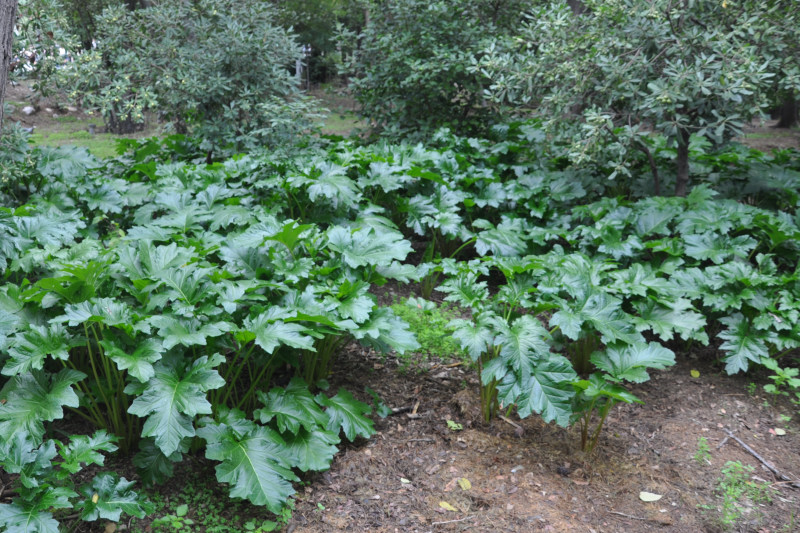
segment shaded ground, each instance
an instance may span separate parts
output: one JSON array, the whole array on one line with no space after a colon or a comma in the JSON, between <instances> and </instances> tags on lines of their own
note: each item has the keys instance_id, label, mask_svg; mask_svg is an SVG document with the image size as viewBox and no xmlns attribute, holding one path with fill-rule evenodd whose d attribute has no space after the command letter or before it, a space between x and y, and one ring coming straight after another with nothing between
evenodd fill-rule
<instances>
[{"instance_id":1,"label":"shaded ground","mask_svg":"<svg viewBox=\"0 0 800 533\"><path fill-rule=\"evenodd\" d=\"M647 402L645 406L621 406L611 413L596 453L588 458L580 451L578 429L568 430L542 423L541 419L509 419L522 429L500 419L487 427L478 421L477 376L469 369L439 365L419 373L397 374L394 361L351 352L331 381L356 392L367 382L390 407L406 407L411 410L376 422L379 433L368 442L349 446L335 459L330 471L314 477L301 493L289 530L299 533L348 531L407 532L450 531L671 531L680 532L719 531L717 506L723 502L714 491L723 465L730 460L754 467L753 479L771 482L776 489L772 504L752 505L742 500L743 511L733 531L796 531L800 491L778 481L756 459L729 438L720 448L727 428L790 477L800 473L800 426L794 421L787 424L779 415L793 411L766 405L758 389L753 396L748 393L749 378L723 376L707 362L686 357L670 370L654 373L651 381L634 388L634 393ZM638 499L640 490L664 495L657 503L644 503ZM706 438L711 455L696 458L700 438ZM459 432L448 427L448 419L464 427ZM770 429L786 428L786 436L775 436ZM472 486L466 491L458 484L464 477ZM439 502L448 502L455 510L445 510ZM690 376L692 369L701 371L698 379Z\"/></svg>"},{"instance_id":2,"label":"shaded ground","mask_svg":"<svg viewBox=\"0 0 800 533\"><path fill-rule=\"evenodd\" d=\"M38 99L25 81L14 86L9 85L6 90L5 101L12 106L13 111L11 115L5 117L6 124L19 123L22 128L33 128L30 142L35 145L57 146L66 145L84 146L96 157L112 157L116 155L116 140L124 138L143 138L158 135L160 128L151 118L142 131L120 136L105 132L102 118L96 114L92 114L59 100L56 96ZM27 106L32 106L37 110L31 115L23 114L23 108Z\"/></svg>"},{"instance_id":3,"label":"shaded ground","mask_svg":"<svg viewBox=\"0 0 800 533\"><path fill-rule=\"evenodd\" d=\"M769 152L773 150L791 148L800 149L800 128L784 129L778 129L773 126L779 121L775 120L769 120L762 123L761 121L755 121L745 129L745 137L737 140L748 146L764 152Z\"/></svg>"}]
</instances>

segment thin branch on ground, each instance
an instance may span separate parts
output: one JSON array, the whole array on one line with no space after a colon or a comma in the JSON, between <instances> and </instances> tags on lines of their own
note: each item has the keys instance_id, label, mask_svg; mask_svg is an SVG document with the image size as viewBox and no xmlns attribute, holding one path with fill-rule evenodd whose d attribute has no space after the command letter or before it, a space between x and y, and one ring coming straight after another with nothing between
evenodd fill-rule
<instances>
[{"instance_id":1,"label":"thin branch on ground","mask_svg":"<svg viewBox=\"0 0 800 533\"><path fill-rule=\"evenodd\" d=\"M729 437L738 443L738 444L759 461L778 478L786 482L790 486L796 488L800 488L800 481L794 480L779 472L770 462L765 459L752 448L732 433L730 430L723 428L722 431L726 433Z\"/></svg>"},{"instance_id":2,"label":"thin branch on ground","mask_svg":"<svg viewBox=\"0 0 800 533\"><path fill-rule=\"evenodd\" d=\"M475 518L475 515L467 517L464 518L445 521L437 522L432 522L431 525L440 525L452 523L460 522L473 519Z\"/></svg>"}]
</instances>

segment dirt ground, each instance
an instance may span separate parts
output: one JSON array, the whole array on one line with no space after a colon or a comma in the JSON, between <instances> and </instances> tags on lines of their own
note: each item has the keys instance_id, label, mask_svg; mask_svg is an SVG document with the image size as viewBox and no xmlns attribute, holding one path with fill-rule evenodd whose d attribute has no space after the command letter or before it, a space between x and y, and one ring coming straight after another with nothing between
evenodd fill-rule
<instances>
[{"instance_id":1,"label":"dirt ground","mask_svg":"<svg viewBox=\"0 0 800 533\"><path fill-rule=\"evenodd\" d=\"M724 432L729 430L791 480L800 475L800 427L795 419L787 424L779 415L792 413L791 407L766 405L758 384L753 395L747 391L752 378L724 376L708 359L709 353L684 354L674 368L654 373L651 380L632 389L647 404L614 408L595 452L590 458L580 451L578 432L543 423L540 418L498 420L487 426L479 421L477 373L462 366L439 365L399 375L394 361L354 349L342 362L331 382L355 392L368 383L390 407L408 409L375 422L379 433L370 440L346 447L335 459L330 471L313 477L301 492L289 530L298 533L353 531L394 532L465 531L544 531L629 532L660 531L683 532L719 531L717 507L722 501L715 492L721 469L728 460L754 467L753 480L770 482L777 489L770 505L745 505L733 531L798 531L800 490L780 480ZM706 438L711 456L706 460L696 458L700 438ZM639 499L640 490L663 495L658 502L646 503ZM448 419L464 427L461 431L449 428ZM776 436L774 428L786 429L786 435ZM470 481L467 490L458 481L463 479ZM690 370L699 370L699 378L692 378Z\"/></svg>"}]
</instances>

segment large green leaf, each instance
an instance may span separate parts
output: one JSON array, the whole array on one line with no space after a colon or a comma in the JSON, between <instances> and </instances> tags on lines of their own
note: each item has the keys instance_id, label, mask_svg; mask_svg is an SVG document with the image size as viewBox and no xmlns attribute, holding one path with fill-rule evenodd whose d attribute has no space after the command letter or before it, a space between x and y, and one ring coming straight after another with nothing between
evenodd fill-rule
<instances>
[{"instance_id":1,"label":"large green leaf","mask_svg":"<svg viewBox=\"0 0 800 533\"><path fill-rule=\"evenodd\" d=\"M654 342L650 343L639 343L628 345L620 343L608 346L605 350L593 353L590 360L596 367L606 373L607 378L612 381L617 382L625 380L639 383L647 381L649 377L647 368L662 369L675 364L674 352Z\"/></svg>"},{"instance_id":2,"label":"large green leaf","mask_svg":"<svg viewBox=\"0 0 800 533\"><path fill-rule=\"evenodd\" d=\"M375 433L373 422L365 416L371 412L370 406L357 400L346 389L340 389L336 395L330 398L321 393L317 395L316 400L318 404L326 408L325 413L328 417L327 430L332 431L337 434L341 430L350 441L354 441L357 435L368 438Z\"/></svg>"},{"instance_id":3,"label":"large green leaf","mask_svg":"<svg viewBox=\"0 0 800 533\"><path fill-rule=\"evenodd\" d=\"M539 321L530 315L523 315L508 326L504 322L501 327L496 327L498 332L493 343L501 347L500 358L507 365L524 381L533 371L541 359L548 359L550 352L550 346L546 340L549 335Z\"/></svg>"},{"instance_id":4,"label":"large green leaf","mask_svg":"<svg viewBox=\"0 0 800 533\"><path fill-rule=\"evenodd\" d=\"M570 362L562 356L553 354L547 359L539 363L533 370L528 378L520 382L509 373L498 388L498 392L502 394L502 388L507 387L510 381L518 382L520 394L516 400L517 408L520 417L528 417L534 412L540 414L546 423L554 421L558 424L565 427L569 425L572 410L571 403L575 392L571 384L577 377Z\"/></svg>"},{"instance_id":5,"label":"large green leaf","mask_svg":"<svg viewBox=\"0 0 800 533\"><path fill-rule=\"evenodd\" d=\"M769 357L769 351L765 342L766 332L756 330L747 318L740 313L719 319L721 323L728 327L717 335L725 341L720 346L720 350L725 351L726 372L731 375L741 371L746 372L750 362L759 363L762 357Z\"/></svg>"},{"instance_id":6,"label":"large green leaf","mask_svg":"<svg viewBox=\"0 0 800 533\"><path fill-rule=\"evenodd\" d=\"M148 502L131 490L135 482L120 478L116 474L104 473L95 477L92 482L81 487L80 492L87 498L79 504L82 506L81 519L87 521L94 521L102 518L116 522L120 520L122 513L142 519L146 514L154 512L154 505Z\"/></svg>"},{"instance_id":7,"label":"large green leaf","mask_svg":"<svg viewBox=\"0 0 800 533\"><path fill-rule=\"evenodd\" d=\"M368 265L381 266L389 266L394 260L403 261L412 250L410 243L402 237L401 233L384 230L380 231L373 228L368 228L353 230L340 226L336 226L327 231L328 241L328 248L341 254L346 264L353 268L363 267Z\"/></svg>"},{"instance_id":8,"label":"large green leaf","mask_svg":"<svg viewBox=\"0 0 800 533\"><path fill-rule=\"evenodd\" d=\"M206 425L198 430L198 435L206 440L206 458L222 462L216 466L217 478L220 482L230 484L230 493L232 497L246 498L256 505L264 505L272 512L278 515L293 491L290 481L298 480L289 468L290 464L286 444L274 431L244 419L243 414L237 411L221 411L220 416L221 422L207 421Z\"/></svg>"},{"instance_id":9,"label":"large green leaf","mask_svg":"<svg viewBox=\"0 0 800 533\"><path fill-rule=\"evenodd\" d=\"M452 335L459 343L462 349L466 350L474 362L484 353L488 351L493 345L494 336L492 330L488 327L480 322L476 323L472 321L464 319L454 319L448 324L448 328L454 329Z\"/></svg>"},{"instance_id":10,"label":"large green leaf","mask_svg":"<svg viewBox=\"0 0 800 533\"><path fill-rule=\"evenodd\" d=\"M228 322L221 321L213 322L203 322L196 318L184 318L167 315L157 315L149 318L149 322L158 329L158 333L163 339L163 349L168 350L179 344L188 347L199 345L206 345L207 337L217 337L230 330L234 327Z\"/></svg>"},{"instance_id":11,"label":"large green leaf","mask_svg":"<svg viewBox=\"0 0 800 533\"><path fill-rule=\"evenodd\" d=\"M524 254L527 248L525 241L523 237L526 233L521 219L505 219L496 226L485 220L480 219L473 222L473 227L480 229L476 234L476 240L475 247L479 255L485 255L490 252L495 256L515 256Z\"/></svg>"},{"instance_id":12,"label":"large green leaf","mask_svg":"<svg viewBox=\"0 0 800 533\"><path fill-rule=\"evenodd\" d=\"M178 450L182 439L196 435L192 420L197 414L211 414L211 405L206 398L206 391L222 387L226 383L213 368L224 362L224 358L217 353L210 357L204 356L198 359L184 371L179 363L174 361L160 361L155 367L155 374L146 384L130 383L124 391L129 394L140 394L130 405L128 412L147 419L142 430L142 437L154 437L156 444L167 457Z\"/></svg>"},{"instance_id":13,"label":"large green leaf","mask_svg":"<svg viewBox=\"0 0 800 533\"><path fill-rule=\"evenodd\" d=\"M338 451L337 445L340 441L338 433L319 429L309 431L303 428L295 434L284 435L288 453L294 466L305 472L310 470L323 471L329 468L334 456Z\"/></svg>"},{"instance_id":14,"label":"large green leaf","mask_svg":"<svg viewBox=\"0 0 800 533\"><path fill-rule=\"evenodd\" d=\"M39 498L33 501L16 498L11 504L0 504L0 525L5 533L59 533L59 522L55 520L49 511L55 508L67 508L72 507L62 489L42 492Z\"/></svg>"},{"instance_id":15,"label":"large green leaf","mask_svg":"<svg viewBox=\"0 0 800 533\"><path fill-rule=\"evenodd\" d=\"M60 449L59 454L63 459L59 466L66 474L75 474L85 465L91 464L104 465L104 457L98 450L109 452L113 452L117 450L117 446L113 442L117 439L110 435L104 430L99 430L90 436L86 435L75 435L71 436L68 444L58 443Z\"/></svg>"},{"instance_id":16,"label":"large green leaf","mask_svg":"<svg viewBox=\"0 0 800 533\"><path fill-rule=\"evenodd\" d=\"M295 434L299 433L301 426L310 432L319 427L323 427L328 423L328 418L319 407L305 382L299 378L293 378L285 389L275 387L268 393L258 392L258 396L264 407L255 411L252 415L259 418L262 423L269 423L274 417L278 430L283 434L289 432Z\"/></svg>"},{"instance_id":17,"label":"large green leaf","mask_svg":"<svg viewBox=\"0 0 800 533\"><path fill-rule=\"evenodd\" d=\"M708 337L704 330L706 323L705 317L696 311L687 299L678 299L668 307L652 300L645 300L634 304L639 314L631 319L638 331L650 330L664 341L670 341L676 333L684 340L694 339L708 345Z\"/></svg>"},{"instance_id":18,"label":"large green leaf","mask_svg":"<svg viewBox=\"0 0 800 533\"><path fill-rule=\"evenodd\" d=\"M54 147L39 147L39 155L37 163L37 169L45 176L60 179L67 183L81 177L85 176L88 170L99 166L98 162L85 147L68 146L55 148Z\"/></svg>"},{"instance_id":19,"label":"large green leaf","mask_svg":"<svg viewBox=\"0 0 800 533\"><path fill-rule=\"evenodd\" d=\"M140 451L133 457L132 462L136 467L140 477L146 485L160 484L172 477L174 470L174 463L179 462L183 457L183 453L187 452L189 447L188 443L190 439L186 439L181 442L181 448L169 456L165 455L155 443L154 438L145 438L140 440Z\"/></svg>"},{"instance_id":20,"label":"large green leaf","mask_svg":"<svg viewBox=\"0 0 800 533\"><path fill-rule=\"evenodd\" d=\"M153 364L160 360L165 350L163 343L159 342L155 339L150 338L142 341L136 344L135 348L123 348L116 342L109 340L102 340L100 345L104 348L106 356L116 363L118 369L121 371L127 370L128 374L141 382L145 382L152 378L155 372Z\"/></svg>"},{"instance_id":21,"label":"large green leaf","mask_svg":"<svg viewBox=\"0 0 800 533\"><path fill-rule=\"evenodd\" d=\"M67 322L69 326L76 326L88 322L99 322L110 326L127 325L132 321L131 311L128 305L111 298L92 298L91 300L85 301L75 304L69 304L64 307L64 314L50 321L60 323Z\"/></svg>"},{"instance_id":22,"label":"large green leaf","mask_svg":"<svg viewBox=\"0 0 800 533\"><path fill-rule=\"evenodd\" d=\"M0 406L0 441L20 431L28 432L33 438L40 439L44 433L44 422L64 417L63 406L78 408L79 400L72 386L87 376L81 372L69 369L64 369L53 376L42 371L34 371L11 378L0 392L0 400L4 400Z\"/></svg>"},{"instance_id":23,"label":"large green leaf","mask_svg":"<svg viewBox=\"0 0 800 533\"><path fill-rule=\"evenodd\" d=\"M588 380L579 380L572 385L591 401L600 398L606 398L615 401L630 403L638 403L643 404L644 402L629 392L622 386L616 383L610 382L598 373L592 373Z\"/></svg>"},{"instance_id":24,"label":"large green leaf","mask_svg":"<svg viewBox=\"0 0 800 533\"><path fill-rule=\"evenodd\" d=\"M395 315L391 309L386 307L377 307L371 314L369 320L350 330L351 334L363 344L369 345L378 350L385 353L392 350L402 353L418 349L420 345L415 336L411 331L407 323Z\"/></svg>"},{"instance_id":25,"label":"large green leaf","mask_svg":"<svg viewBox=\"0 0 800 533\"><path fill-rule=\"evenodd\" d=\"M253 318L245 318L243 325L243 329L253 334L257 345L268 353L272 353L276 348L283 344L295 348L307 350L313 350L314 339L306 333L313 331L301 324L293 322L286 322L277 319L274 311L268 311Z\"/></svg>"},{"instance_id":26,"label":"large green leaf","mask_svg":"<svg viewBox=\"0 0 800 533\"><path fill-rule=\"evenodd\" d=\"M291 178L290 182L299 185L307 186L308 195L312 202L316 202L319 197L327 198L335 208L341 205L348 207L355 208L361 196L355 183L347 175L347 169L339 165L325 161L320 161L315 168L307 170L312 177L306 178Z\"/></svg>"},{"instance_id":27,"label":"large green leaf","mask_svg":"<svg viewBox=\"0 0 800 533\"><path fill-rule=\"evenodd\" d=\"M69 359L69 350L77 344L61 324L53 324L48 327L31 324L29 330L18 332L11 340L11 346L8 351L10 358L2 369L2 374L9 376L25 373L31 370L41 370L48 355L55 359L65 360Z\"/></svg>"}]
</instances>

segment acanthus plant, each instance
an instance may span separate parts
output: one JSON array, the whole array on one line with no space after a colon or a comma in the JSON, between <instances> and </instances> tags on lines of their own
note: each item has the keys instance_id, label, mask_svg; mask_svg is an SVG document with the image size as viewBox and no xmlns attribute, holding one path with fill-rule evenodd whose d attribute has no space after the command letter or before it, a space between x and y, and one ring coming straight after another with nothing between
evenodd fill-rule
<instances>
[{"instance_id":1,"label":"acanthus plant","mask_svg":"<svg viewBox=\"0 0 800 533\"><path fill-rule=\"evenodd\" d=\"M655 324L641 317L634 317L623 310L623 299L613 296L612 278L607 273L613 265L594 265L583 256L555 252L546 255L517 258L496 258L444 264L445 271L450 277L438 290L447 293L446 299L471 312L472 318L453 320L454 336L478 365L481 382L481 402L484 419L488 422L502 406L515 406L521 418L537 412L547 422L553 421L563 426L580 422L582 446L590 451L594 448L608 412L617 403L639 401L622 386L624 381L639 383L648 380L647 368L663 369L675 363L672 351L654 342L647 342L639 330L669 327L660 331L666 341L674 330L702 338L701 324L681 324L678 313L671 317L675 324ZM490 292L485 280L493 270L502 275L505 281ZM643 284L640 289L644 300L657 298ZM594 411L600 416L597 426L589 431ZM559 349L569 355L572 361L560 353ZM628 274L620 272L622 280ZM580 380L579 373L588 377Z\"/></svg>"},{"instance_id":2,"label":"acanthus plant","mask_svg":"<svg viewBox=\"0 0 800 533\"><path fill-rule=\"evenodd\" d=\"M541 305L533 294L536 290L535 279L530 271L540 268L538 262L529 258L502 260L475 260L460 263L448 262L443 266L449 278L437 289L447 294L444 299L472 312L471 318L453 320L450 325L455 329L453 335L464 350L477 364L480 377L480 396L483 419L488 422L496 415L500 406L516 406L521 418L538 412L546 422L554 421L563 426L568 425L571 414L571 400L574 394L570 384L578 378L568 359L551 350L550 334L536 316L550 307ZM506 281L494 294L490 293L487 282L479 278L488 276L491 268L499 269Z\"/></svg>"},{"instance_id":3,"label":"acanthus plant","mask_svg":"<svg viewBox=\"0 0 800 533\"><path fill-rule=\"evenodd\" d=\"M720 347L728 374L744 371L764 357L780 357L798 347L796 323L792 318L798 305L796 264L799 256L796 244L800 236L797 223L786 213L776 213L728 200L715 199L715 192L701 185L685 198L648 198L634 203L608 199L577 209L574 216L584 221L588 218L593 223L575 224L574 229L560 233L571 245L597 258L605 257L630 266L630 279L649 286L651 291L670 296L653 302L636 304L639 315L655 321L654 333L667 332L659 323L678 314L699 327L702 321L719 324ZM692 339L707 343L707 338L687 335L687 331L675 329L685 341ZM631 291L618 283L619 290Z\"/></svg>"},{"instance_id":4,"label":"acanthus plant","mask_svg":"<svg viewBox=\"0 0 800 533\"><path fill-rule=\"evenodd\" d=\"M249 205L246 190L225 185L226 173L216 168L204 173L185 165L158 166L149 183L127 184L138 191L122 205L106 212L108 201L83 206L88 222L52 209L41 213L27 206L4 211L0 226L9 237L4 275L13 281L0 288L0 343L4 376L8 376L0 417L4 435L18 436L60 416L63 408L120 437L120 445L127 451L139 441L141 450L134 460L146 481L162 481L186 451L206 444L208 457L221 461L219 479L231 483L232 494L279 511L291 491L285 487L295 478L292 469L325 469L335 452L340 428L349 439L372 434L369 409L343 390L332 397L316 395L316 410L295 413L303 428L273 424L262 408L260 423L249 417L264 402L276 409L279 390L259 400L259 392L270 387L272 374L287 363L309 379L286 389L294 397L318 383L334 369L333 357L341 344L351 338L382 350L415 348L417 344L404 323L378 304L369 287L393 277L406 281L417 276L417 269L401 263L411 248L391 225L331 225L325 229L272 216L269 209ZM34 377L44 384L40 388L9 385ZM21 441L6 440L11 454L20 453ZM106 213L114 215L115 224L100 224ZM41 518L53 509L36 508ZM46 401L54 415L39 408ZM92 181L84 176L76 186ZM126 187L117 180L110 187Z\"/></svg>"}]
</instances>

